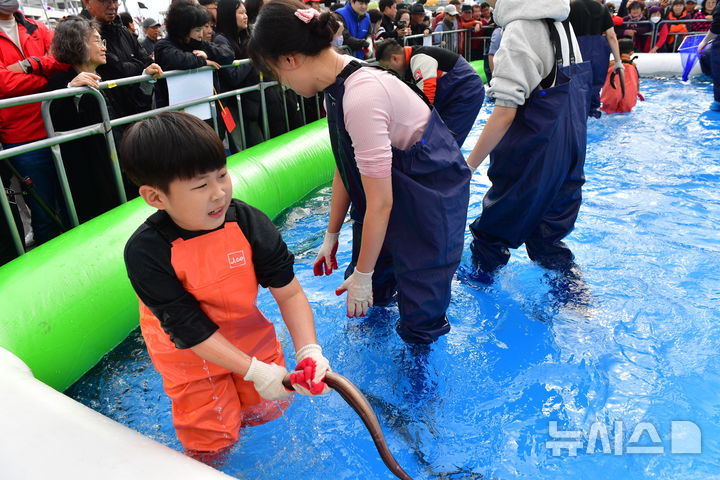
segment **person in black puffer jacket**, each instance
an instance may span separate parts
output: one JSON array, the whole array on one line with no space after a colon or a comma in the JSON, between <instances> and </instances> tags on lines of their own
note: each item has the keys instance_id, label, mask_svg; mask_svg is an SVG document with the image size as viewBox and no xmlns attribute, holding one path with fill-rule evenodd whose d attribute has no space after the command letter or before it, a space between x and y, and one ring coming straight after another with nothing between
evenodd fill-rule
<instances>
[{"instance_id":1,"label":"person in black puffer jacket","mask_svg":"<svg viewBox=\"0 0 720 480\"><path fill-rule=\"evenodd\" d=\"M117 14L118 2L105 3L98 0L83 0L84 8L80 15L90 20L94 19L101 24L101 36L106 42L106 50L107 63L98 67L97 73L104 81L146 74L158 77L163 73L161 69L144 50L132 33L123 26ZM150 110L152 106L152 86L147 83L109 89L107 97L116 118L122 117Z\"/></svg>"},{"instance_id":2,"label":"person in black puffer jacket","mask_svg":"<svg viewBox=\"0 0 720 480\"><path fill-rule=\"evenodd\" d=\"M248 59L247 48L247 43L249 39L248 18L244 3L239 0L220 0L218 7L215 41L232 49L236 59ZM251 146L261 143L264 139L261 128L262 122L260 113L261 107L260 93L256 91L246 93L241 96L242 112L246 145ZM220 91L224 92L258 84L260 81L259 74L251 63L219 70ZM231 153L239 152L241 144L239 122L240 112L236 98L226 98L224 103L230 110L238 126L228 135Z\"/></svg>"},{"instance_id":3,"label":"person in black puffer jacket","mask_svg":"<svg viewBox=\"0 0 720 480\"><path fill-rule=\"evenodd\" d=\"M171 4L165 20L168 37L158 41L155 48L155 59L164 70L181 70L194 69L209 65L217 69L222 65L230 64L234 58L233 50L227 46L211 42L202 41L203 28L212 18L205 8L197 4L181 1ZM168 106L168 94L166 81L160 80L156 90L156 103L158 107ZM213 75L216 89L217 87L217 76Z\"/></svg>"}]
</instances>

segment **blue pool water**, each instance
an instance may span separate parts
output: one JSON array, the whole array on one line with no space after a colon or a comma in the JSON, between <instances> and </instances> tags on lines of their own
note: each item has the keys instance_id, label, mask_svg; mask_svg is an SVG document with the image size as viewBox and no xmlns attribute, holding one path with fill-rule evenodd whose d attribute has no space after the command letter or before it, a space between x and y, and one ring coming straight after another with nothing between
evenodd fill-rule
<instances>
[{"instance_id":1,"label":"blue pool water","mask_svg":"<svg viewBox=\"0 0 720 480\"><path fill-rule=\"evenodd\" d=\"M334 369L353 380L368 396L381 421L391 450L405 470L416 479L697 479L720 478L720 115L705 112L711 98L711 84L699 81L683 86L676 80L642 80L646 100L633 113L590 120L584 201L576 229L568 239L581 269L580 278L569 282L531 263L521 247L492 286L479 287L461 276L453 284L453 300L448 313L453 330L424 353L407 347L396 335L397 308L375 309L368 319L346 319L343 299L333 292L342 281L339 272L323 279L312 277L312 263L327 221L329 190L324 190L278 219L285 238L297 258L296 272L313 306L320 341ZM323 398L298 397L283 417L271 423L246 430L221 470L241 479L391 479L358 417L336 393ZM170 406L136 332L67 392L79 401L175 449L181 450L171 425ZM486 165L474 176L469 219L478 216L487 186ZM293 350L270 295L264 291L258 300L262 310L275 321L287 353ZM337 260L346 265L350 255L350 228L344 226ZM491 109L487 105L465 146L473 145ZM561 441L577 445L576 455L568 454Z\"/></svg>"}]
</instances>

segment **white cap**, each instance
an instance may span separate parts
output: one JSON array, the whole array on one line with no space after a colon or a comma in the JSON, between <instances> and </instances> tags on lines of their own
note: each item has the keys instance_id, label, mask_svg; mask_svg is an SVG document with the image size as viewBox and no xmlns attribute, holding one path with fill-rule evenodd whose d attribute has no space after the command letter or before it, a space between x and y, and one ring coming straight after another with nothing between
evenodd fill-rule
<instances>
[{"instance_id":1,"label":"white cap","mask_svg":"<svg viewBox=\"0 0 720 480\"><path fill-rule=\"evenodd\" d=\"M444 13L451 16L457 16L458 14L458 12L455 5L454 4L450 4L445 8Z\"/></svg>"}]
</instances>

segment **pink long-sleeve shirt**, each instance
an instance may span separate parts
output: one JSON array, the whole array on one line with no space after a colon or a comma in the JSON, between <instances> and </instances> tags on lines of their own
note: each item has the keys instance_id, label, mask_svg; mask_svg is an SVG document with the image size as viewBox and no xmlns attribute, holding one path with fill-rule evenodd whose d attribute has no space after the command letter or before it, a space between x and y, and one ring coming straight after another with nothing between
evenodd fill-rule
<instances>
[{"instance_id":1,"label":"pink long-sleeve shirt","mask_svg":"<svg viewBox=\"0 0 720 480\"><path fill-rule=\"evenodd\" d=\"M408 86L392 74L373 68L361 68L345 80L345 93L343 99L344 122L352 142L357 165L361 175L373 178L386 178L391 175L392 157L392 147L405 150L422 139L422 135L430 116L430 109ZM346 55L345 64L349 63L353 58Z\"/></svg>"}]
</instances>

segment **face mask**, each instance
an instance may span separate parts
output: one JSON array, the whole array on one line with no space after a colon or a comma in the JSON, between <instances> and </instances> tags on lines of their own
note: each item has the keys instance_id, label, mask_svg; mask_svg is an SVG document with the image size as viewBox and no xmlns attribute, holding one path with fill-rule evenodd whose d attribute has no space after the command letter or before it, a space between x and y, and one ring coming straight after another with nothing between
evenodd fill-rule
<instances>
[{"instance_id":1,"label":"face mask","mask_svg":"<svg viewBox=\"0 0 720 480\"><path fill-rule=\"evenodd\" d=\"M343 43L343 37L341 36L339 37L334 37L332 41L332 46L337 47L342 47Z\"/></svg>"},{"instance_id":2,"label":"face mask","mask_svg":"<svg viewBox=\"0 0 720 480\"><path fill-rule=\"evenodd\" d=\"M649 19L653 24L658 23L661 19L661 17L654 16Z\"/></svg>"},{"instance_id":3,"label":"face mask","mask_svg":"<svg viewBox=\"0 0 720 480\"><path fill-rule=\"evenodd\" d=\"M0 0L0 13L5 14L11 14L15 12L19 9L19 4L18 0Z\"/></svg>"}]
</instances>

